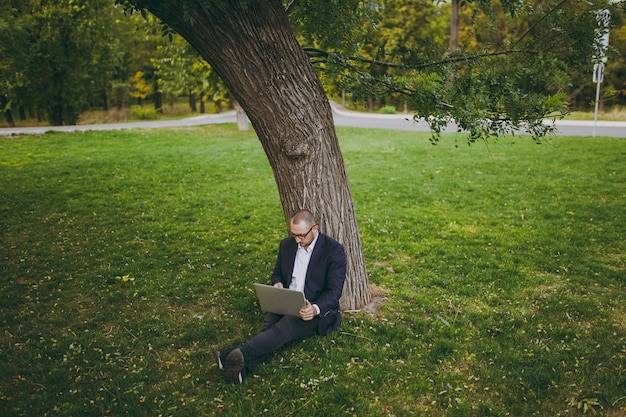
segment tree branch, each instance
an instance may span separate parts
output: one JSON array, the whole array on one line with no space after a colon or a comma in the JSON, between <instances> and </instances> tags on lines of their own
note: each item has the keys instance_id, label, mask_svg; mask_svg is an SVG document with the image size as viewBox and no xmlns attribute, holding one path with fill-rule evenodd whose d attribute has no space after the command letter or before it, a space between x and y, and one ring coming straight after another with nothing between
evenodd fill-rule
<instances>
[{"instance_id":1,"label":"tree branch","mask_svg":"<svg viewBox=\"0 0 626 417\"><path fill-rule=\"evenodd\" d=\"M417 69L415 70L425 69L431 67L465 61L469 61L478 60L484 58L517 53L526 52L521 49L512 49L487 53L472 55L474 56L459 56L437 61L427 63L419 65L415 65L397 64L381 61L351 56L343 56L338 54L332 53L315 48L310 48L306 47L302 49L309 57L314 58L322 57L327 58L333 56L346 61L361 62L390 68L409 69Z\"/></svg>"},{"instance_id":2,"label":"tree branch","mask_svg":"<svg viewBox=\"0 0 626 417\"><path fill-rule=\"evenodd\" d=\"M291 2L287 5L286 10L285 8L287 14L289 15L294 7L298 5L299 1L300 0L291 0Z\"/></svg>"},{"instance_id":3,"label":"tree branch","mask_svg":"<svg viewBox=\"0 0 626 417\"><path fill-rule=\"evenodd\" d=\"M561 8L568 0L562 0L561 2L556 5L550 10L546 13L534 24L525 31L515 42L512 46L512 48L515 48L523 39L525 37L535 28L546 19L546 18L557 10Z\"/></svg>"}]
</instances>

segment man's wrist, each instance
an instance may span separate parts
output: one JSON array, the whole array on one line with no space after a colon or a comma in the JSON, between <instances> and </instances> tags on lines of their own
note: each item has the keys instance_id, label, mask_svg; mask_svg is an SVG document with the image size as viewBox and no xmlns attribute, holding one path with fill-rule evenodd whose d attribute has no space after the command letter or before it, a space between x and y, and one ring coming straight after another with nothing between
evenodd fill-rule
<instances>
[{"instance_id":1,"label":"man's wrist","mask_svg":"<svg viewBox=\"0 0 626 417\"><path fill-rule=\"evenodd\" d=\"M312 305L315 309L316 310L316 314L318 317L321 313L321 311L318 305L316 304L312 304Z\"/></svg>"}]
</instances>

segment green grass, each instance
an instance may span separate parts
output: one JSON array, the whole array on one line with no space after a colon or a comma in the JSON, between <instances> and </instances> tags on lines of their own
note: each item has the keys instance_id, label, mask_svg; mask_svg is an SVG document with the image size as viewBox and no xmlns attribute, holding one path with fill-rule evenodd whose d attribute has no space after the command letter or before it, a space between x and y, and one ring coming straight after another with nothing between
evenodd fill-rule
<instances>
[{"instance_id":1,"label":"green grass","mask_svg":"<svg viewBox=\"0 0 626 417\"><path fill-rule=\"evenodd\" d=\"M464 141L463 136L447 136L440 146L431 146L427 134L344 128L338 130L352 189L371 282L387 297L375 316L347 312L343 326L329 337L316 337L291 345L263 365L241 386L225 385L212 359L211 347L240 343L259 329L262 319L250 284L269 279L278 243L286 232L272 171L254 134L226 125L187 129L74 133L0 139L0 416L202 416L206 415L331 416L621 416L626 413L625 180L626 140L601 138L559 138L544 146L519 138L502 139L494 145L453 146Z\"/></svg>"},{"instance_id":2,"label":"green grass","mask_svg":"<svg viewBox=\"0 0 626 417\"><path fill-rule=\"evenodd\" d=\"M609 108L608 110L599 110L597 117L598 120L603 121L626 121L626 109L622 106L617 105ZM571 120L594 120L595 114L594 110L588 112L580 111L574 111L565 118Z\"/></svg>"}]
</instances>

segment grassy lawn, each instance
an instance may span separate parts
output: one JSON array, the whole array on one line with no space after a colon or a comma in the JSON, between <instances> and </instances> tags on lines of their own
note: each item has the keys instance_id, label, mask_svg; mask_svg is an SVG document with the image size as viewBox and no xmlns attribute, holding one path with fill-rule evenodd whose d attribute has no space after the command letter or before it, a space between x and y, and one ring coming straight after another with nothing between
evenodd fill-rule
<instances>
[{"instance_id":1,"label":"grassy lawn","mask_svg":"<svg viewBox=\"0 0 626 417\"><path fill-rule=\"evenodd\" d=\"M626 121L626 108L619 106L615 106L617 107L612 108L607 111L599 111L597 116L598 120L603 121ZM594 120L595 113L593 111L587 112L575 111L566 117L566 119L571 120Z\"/></svg>"},{"instance_id":2,"label":"grassy lawn","mask_svg":"<svg viewBox=\"0 0 626 417\"><path fill-rule=\"evenodd\" d=\"M362 312L344 314L344 324L337 332L291 345L263 365L241 386L225 385L212 359L211 348L239 343L259 330L262 319L251 288L253 282L269 280L279 241L286 233L274 180L261 146L252 132L238 132L233 124L187 129L74 133L0 139L0 416L344 416L624 416L626 412L626 141L622 139L556 138L548 146L517 138L501 139L497 144L466 146L464 136L445 135L441 145L431 146L428 134L344 128L338 130L353 194L371 282L385 299L374 316Z\"/></svg>"}]
</instances>

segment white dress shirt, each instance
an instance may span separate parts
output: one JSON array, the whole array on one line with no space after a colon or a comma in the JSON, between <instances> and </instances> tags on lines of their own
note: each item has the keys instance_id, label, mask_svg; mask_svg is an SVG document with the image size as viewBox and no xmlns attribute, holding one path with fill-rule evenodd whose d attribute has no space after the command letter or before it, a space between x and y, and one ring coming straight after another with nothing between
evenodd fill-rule
<instances>
[{"instance_id":1,"label":"white dress shirt","mask_svg":"<svg viewBox=\"0 0 626 417\"><path fill-rule=\"evenodd\" d=\"M306 250L300 244L298 247L295 258L294 267L292 275L292 280L289 287L290 289L299 291L304 293L306 274L313 250L319 236L318 234Z\"/></svg>"},{"instance_id":2,"label":"white dress shirt","mask_svg":"<svg viewBox=\"0 0 626 417\"><path fill-rule=\"evenodd\" d=\"M319 233L314 239L307 249L306 249L299 245L296 253L293 271L292 274L292 279L289 288L304 293L306 275L311 256L318 238ZM318 306L314 304L314 308L319 316L320 310Z\"/></svg>"}]
</instances>

